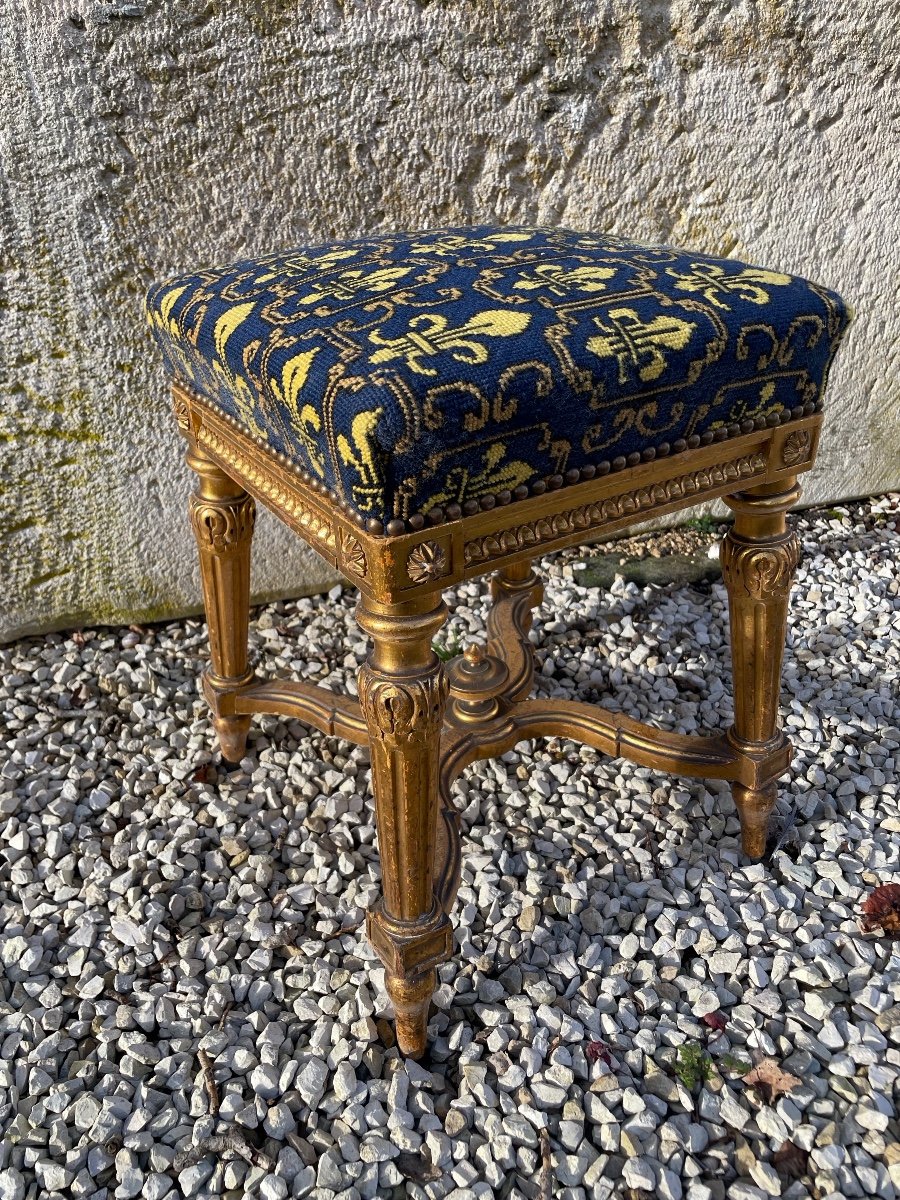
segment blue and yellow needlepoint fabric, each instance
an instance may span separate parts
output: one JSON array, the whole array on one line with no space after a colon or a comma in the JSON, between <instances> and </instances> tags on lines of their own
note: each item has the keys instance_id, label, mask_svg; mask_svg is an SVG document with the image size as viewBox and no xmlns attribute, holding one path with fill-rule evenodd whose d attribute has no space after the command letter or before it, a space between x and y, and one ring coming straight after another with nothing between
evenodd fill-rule
<instances>
[{"instance_id":1,"label":"blue and yellow needlepoint fabric","mask_svg":"<svg viewBox=\"0 0 900 1200\"><path fill-rule=\"evenodd\" d=\"M174 278L150 289L149 318L170 373L337 494L374 529L446 509L468 511L502 500L678 449L818 407L832 358L849 319L848 309L838 295L804 279L734 261L564 229L475 227L375 236L318 247L305 247Z\"/></svg>"}]
</instances>

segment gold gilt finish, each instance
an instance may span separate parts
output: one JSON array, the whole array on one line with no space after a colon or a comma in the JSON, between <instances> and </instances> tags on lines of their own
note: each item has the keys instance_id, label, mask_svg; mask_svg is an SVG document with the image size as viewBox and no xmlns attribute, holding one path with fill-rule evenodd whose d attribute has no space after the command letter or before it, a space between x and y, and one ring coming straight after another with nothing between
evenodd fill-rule
<instances>
[{"instance_id":1,"label":"gold gilt finish","mask_svg":"<svg viewBox=\"0 0 900 1200\"><path fill-rule=\"evenodd\" d=\"M436 967L452 953L450 912L460 879L461 843L452 784L470 762L504 753L526 738L568 736L608 754L662 771L730 781L741 820L744 851L754 859L762 854L778 779L789 767L791 749L776 720L791 578L798 560L798 543L784 516L800 495L795 477L814 461L822 417L815 414L736 437L415 532L389 537L371 534L322 490L228 418L176 385L175 414L189 442L188 461L199 477L190 515L199 547L212 659L203 681L225 759L243 757L251 714L269 712L296 717L321 731L370 746L383 895L367 918L368 936L384 964L402 1053L423 1054ZM736 519L723 544L722 567L729 598L736 718L727 734L703 737L668 733L588 702L530 700L534 656L528 634L543 588L531 565L533 557L716 496L724 496ZM300 681L260 681L248 666L249 561L255 497L267 505L359 588L358 622L371 639L371 654L359 674L359 700ZM492 572L486 647L473 647L446 668L431 647L447 615L441 592L450 584Z\"/></svg>"}]
</instances>

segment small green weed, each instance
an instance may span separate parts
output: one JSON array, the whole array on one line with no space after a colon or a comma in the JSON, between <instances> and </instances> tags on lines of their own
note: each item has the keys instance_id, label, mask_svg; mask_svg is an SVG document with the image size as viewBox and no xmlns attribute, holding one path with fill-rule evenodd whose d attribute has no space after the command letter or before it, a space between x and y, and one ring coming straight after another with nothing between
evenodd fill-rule
<instances>
[{"instance_id":1,"label":"small green weed","mask_svg":"<svg viewBox=\"0 0 900 1200\"><path fill-rule=\"evenodd\" d=\"M435 642L432 643L432 650L442 662L448 662L458 656L462 651L462 643L457 639L452 639L444 645Z\"/></svg>"},{"instance_id":2,"label":"small green weed","mask_svg":"<svg viewBox=\"0 0 900 1200\"><path fill-rule=\"evenodd\" d=\"M718 1065L735 1074L742 1076L748 1073L751 1069L752 1064L736 1058L730 1054L724 1054L718 1061Z\"/></svg>"},{"instance_id":3,"label":"small green weed","mask_svg":"<svg viewBox=\"0 0 900 1200\"><path fill-rule=\"evenodd\" d=\"M710 1079L712 1072L712 1061L698 1043L686 1043L678 1047L677 1059L674 1069L676 1075L688 1090L693 1090L696 1085Z\"/></svg>"},{"instance_id":4,"label":"small green weed","mask_svg":"<svg viewBox=\"0 0 900 1200\"><path fill-rule=\"evenodd\" d=\"M721 518L709 515L705 515L696 518L692 518L685 522L685 527L696 531L702 534L713 534L717 532L720 525L723 523Z\"/></svg>"}]
</instances>

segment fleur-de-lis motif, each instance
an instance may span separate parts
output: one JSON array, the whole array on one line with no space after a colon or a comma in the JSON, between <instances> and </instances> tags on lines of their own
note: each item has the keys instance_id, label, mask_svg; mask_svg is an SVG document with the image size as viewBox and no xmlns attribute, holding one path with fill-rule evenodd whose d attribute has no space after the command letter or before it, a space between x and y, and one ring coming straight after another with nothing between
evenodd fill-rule
<instances>
[{"instance_id":1,"label":"fleur-de-lis motif","mask_svg":"<svg viewBox=\"0 0 900 1200\"><path fill-rule=\"evenodd\" d=\"M426 365L422 360L447 352L456 361L472 364L485 363L489 356L488 348L478 339L514 336L524 331L530 320L530 314L493 308L477 314L456 328L451 326L447 317L438 313L418 314L409 322L407 333L398 338L383 338L377 329L369 334L369 340L380 348L371 355L371 363L378 364L393 361L399 358L405 359L408 367L417 374L437 376L437 369Z\"/></svg>"},{"instance_id":2,"label":"fleur-de-lis motif","mask_svg":"<svg viewBox=\"0 0 900 1200\"><path fill-rule=\"evenodd\" d=\"M507 445L502 442L494 442L487 446L482 457L482 470L475 470L457 463L447 473L442 485L428 500L424 506L424 510L453 501L460 503L469 498L475 498L505 490L512 490L533 476L535 470L525 462L515 459L507 459Z\"/></svg>"},{"instance_id":3,"label":"fleur-de-lis motif","mask_svg":"<svg viewBox=\"0 0 900 1200\"><path fill-rule=\"evenodd\" d=\"M607 286L606 281L615 275L615 268L584 266L568 269L558 263L545 263L537 265L530 274L524 273L513 286L516 290L531 291L538 289L546 290L555 296L562 297L571 292L593 293L605 290Z\"/></svg>"},{"instance_id":4,"label":"fleur-de-lis motif","mask_svg":"<svg viewBox=\"0 0 900 1200\"><path fill-rule=\"evenodd\" d=\"M293 273L303 273L322 272L334 267L343 261L356 257L359 253L359 248L352 246L346 247L336 246L321 254L307 253L297 253L286 256L279 264L282 269L287 268ZM280 271L271 274L260 276L258 282L268 279L279 279Z\"/></svg>"},{"instance_id":5,"label":"fleur-de-lis motif","mask_svg":"<svg viewBox=\"0 0 900 1200\"><path fill-rule=\"evenodd\" d=\"M488 237L480 238L470 238L457 234L449 234L428 239L410 246L410 252L414 254L427 253L440 256L457 254L460 250L493 250L501 248L503 244L529 241L533 236L531 232L523 231L498 231Z\"/></svg>"},{"instance_id":6,"label":"fleur-de-lis motif","mask_svg":"<svg viewBox=\"0 0 900 1200\"><path fill-rule=\"evenodd\" d=\"M297 300L297 304L312 305L330 299L347 302L353 300L361 293L379 294L389 290L401 279L412 271L412 267L394 267L392 268L379 268L371 271L351 270L342 272L335 278L321 284Z\"/></svg>"},{"instance_id":7,"label":"fleur-de-lis motif","mask_svg":"<svg viewBox=\"0 0 900 1200\"><path fill-rule=\"evenodd\" d=\"M283 366L280 381L273 376L268 382L275 396L291 413L298 433L308 455L310 464L320 479L325 477L324 461L317 436L321 433L321 416L311 403L300 405L300 398L306 384L313 361L320 348L314 347L290 358Z\"/></svg>"},{"instance_id":8,"label":"fleur-de-lis motif","mask_svg":"<svg viewBox=\"0 0 900 1200\"><path fill-rule=\"evenodd\" d=\"M673 316L661 315L645 323L633 308L616 308L609 311L609 326L596 317L594 323L602 334L589 339L586 344L588 349L600 357L615 357L618 362L619 383L626 384L633 369L642 382L652 381L662 374L666 365L665 349L680 350L687 345L695 324Z\"/></svg>"},{"instance_id":9,"label":"fleur-de-lis motif","mask_svg":"<svg viewBox=\"0 0 900 1200\"><path fill-rule=\"evenodd\" d=\"M383 411L380 407L373 410L365 410L355 415L351 422L349 439L342 434L337 437L338 452L342 463L356 473L358 482L353 483L352 492L354 500L362 512L371 512L384 502L384 483L374 436Z\"/></svg>"},{"instance_id":10,"label":"fleur-de-lis motif","mask_svg":"<svg viewBox=\"0 0 900 1200\"><path fill-rule=\"evenodd\" d=\"M723 297L732 291L742 300L759 305L768 304L770 297L764 286L784 286L790 284L792 278L783 274L759 268L749 267L730 275L724 267L706 263L692 263L690 271L682 273L670 269L666 272L674 279L677 290L702 293L703 297L717 307L726 311L731 311Z\"/></svg>"}]
</instances>

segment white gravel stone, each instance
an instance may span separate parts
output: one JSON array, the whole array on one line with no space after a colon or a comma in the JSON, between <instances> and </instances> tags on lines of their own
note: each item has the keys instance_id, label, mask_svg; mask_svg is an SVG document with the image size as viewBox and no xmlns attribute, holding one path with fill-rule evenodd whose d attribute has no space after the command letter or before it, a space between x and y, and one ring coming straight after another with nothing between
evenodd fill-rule
<instances>
[{"instance_id":1,"label":"white gravel stone","mask_svg":"<svg viewBox=\"0 0 900 1200\"><path fill-rule=\"evenodd\" d=\"M295 1085L298 1091L310 1108L315 1108L324 1093L329 1073L326 1063L319 1059L310 1059L302 1069L296 1078Z\"/></svg>"},{"instance_id":2,"label":"white gravel stone","mask_svg":"<svg viewBox=\"0 0 900 1200\"><path fill-rule=\"evenodd\" d=\"M26 1193L26 1184L24 1176L16 1168L8 1167L0 1172L0 1200L24 1200Z\"/></svg>"},{"instance_id":3,"label":"white gravel stone","mask_svg":"<svg viewBox=\"0 0 900 1200\"><path fill-rule=\"evenodd\" d=\"M0 1200L40 1200L57 1183L76 1200L104 1188L119 1200L231 1193L352 1200L393 1194L428 1153L443 1177L412 1185L423 1198L532 1194L546 1136L559 1200L612 1199L616 1188L648 1190L666 1200L759 1200L760 1196L885 1195L898 1188L893 1097L900 1079L898 965L891 940L859 930L858 913L870 888L897 875L900 627L896 498L796 518L803 542L781 712L794 744L794 780L783 785L774 832L784 843L767 864L741 865L738 822L726 784L683 780L608 759L563 738L525 743L492 762L473 766L456 785L465 847L456 920L460 955L440 967L428 1065L405 1061L381 1039L390 1010L381 969L358 924L379 891L367 752L274 717L255 718L246 761L228 774L217 765L208 711L197 693L195 667L207 650L203 624L188 620L143 633L85 631L83 645L58 633L0 648L0 698L7 726L0 770L0 1103L5 1129L0 1158ZM731 723L724 591L615 585L605 594L576 585L571 572L580 550L545 564L547 600L533 627L543 697L600 700L684 734ZM350 693L365 648L352 620L353 592L274 604L258 613L250 637L264 673L298 674ZM729 1065L773 1056L802 1083L770 1105ZM450 642L484 638L485 592L464 583L444 635ZM787 1139L810 1151L813 1180L784 1181L771 1160ZM238 1154L201 1151L206 1137L245 1136L266 1158L254 1167ZM689 1088L678 1076L679 1050L708 1056L709 1078ZM212 1115L199 1051L207 1053L221 1104Z\"/></svg>"}]
</instances>

